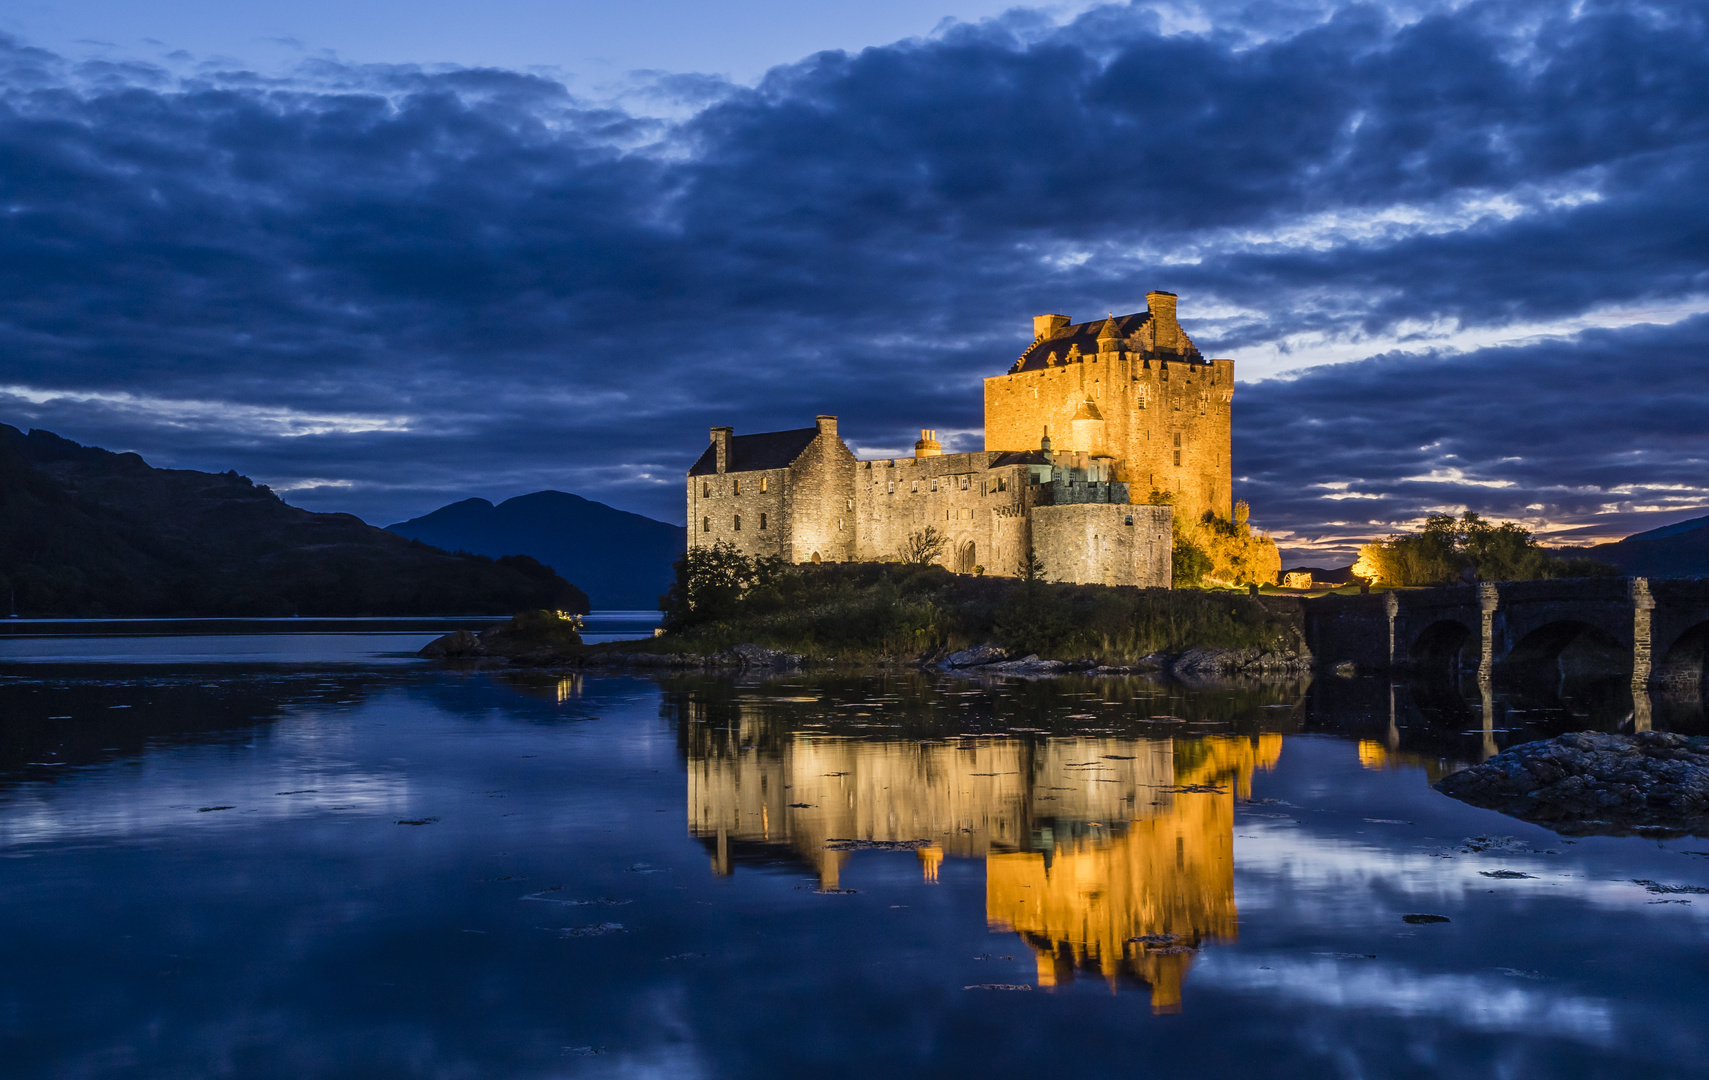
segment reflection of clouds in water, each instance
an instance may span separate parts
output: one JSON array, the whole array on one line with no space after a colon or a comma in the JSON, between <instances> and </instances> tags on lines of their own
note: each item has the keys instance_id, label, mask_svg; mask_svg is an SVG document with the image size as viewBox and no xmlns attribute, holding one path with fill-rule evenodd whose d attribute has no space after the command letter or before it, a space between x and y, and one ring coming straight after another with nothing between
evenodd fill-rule
<instances>
[{"instance_id":1,"label":"reflection of clouds in water","mask_svg":"<svg viewBox=\"0 0 1709 1080\"><path fill-rule=\"evenodd\" d=\"M266 751L251 755L229 746L198 746L151 753L132 763L59 773L54 784L14 784L0 813L0 845L43 843L72 839L123 838L231 821L273 821L325 811L387 813L404 810L411 798L411 783L402 772L379 772L342 758L353 742L348 722L341 718L322 722L312 715L277 725L266 735ZM228 807L204 812L201 807Z\"/></svg>"},{"instance_id":2,"label":"reflection of clouds in water","mask_svg":"<svg viewBox=\"0 0 1709 1080\"><path fill-rule=\"evenodd\" d=\"M1656 898L1630 880L1589 878L1581 864L1569 856L1539 856L1493 849L1483 855L1463 853L1455 843L1427 850L1399 851L1361 841L1316 835L1297 827L1258 823L1242 816L1237 822L1235 841L1238 906L1245 912L1304 905L1319 908L1321 918L1353 917L1364 923L1376 909L1385 920L1390 904L1373 899L1373 892L1406 894L1414 903L1460 901L1467 895L1499 890L1503 896L1540 900L1570 900L1605 908L1629 908L1648 904ZM1496 880L1482 873L1502 869L1526 873L1532 877ZM1709 917L1709 906L1688 908L1700 918Z\"/></svg>"},{"instance_id":3,"label":"reflection of clouds in water","mask_svg":"<svg viewBox=\"0 0 1709 1080\"><path fill-rule=\"evenodd\" d=\"M1283 955L1208 952L1194 967L1194 985L1290 999L1298 1003L1342 1009L1360 1009L1409 1017L1435 1017L1474 1031L1542 1033L1595 1045L1611 1044L1616 1028L1615 1006L1607 1000L1580 996L1505 975L1424 974L1374 960L1303 960Z\"/></svg>"}]
</instances>

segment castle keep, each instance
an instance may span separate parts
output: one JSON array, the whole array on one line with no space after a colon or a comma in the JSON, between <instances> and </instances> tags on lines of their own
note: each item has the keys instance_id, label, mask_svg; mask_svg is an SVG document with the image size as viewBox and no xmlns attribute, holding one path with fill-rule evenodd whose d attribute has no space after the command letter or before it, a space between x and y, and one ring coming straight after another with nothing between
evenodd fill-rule
<instances>
[{"instance_id":1,"label":"castle keep","mask_svg":"<svg viewBox=\"0 0 1709 1080\"><path fill-rule=\"evenodd\" d=\"M985 379L985 450L945 455L932 430L923 430L912 457L858 461L839 436L835 416L819 416L813 428L738 436L728 427L712 428L710 445L687 474L687 507L691 547L726 541L747 555L779 556L790 563L892 559L911 536L931 526L949 539L942 561L955 572L1016 576L1035 554L1048 581L1169 587L1172 513L1228 516L1231 507L1230 422L1234 364L1229 360L1205 360L1177 322L1175 294L1151 292L1147 311L1077 324L1058 314L1036 317L1032 342L1006 374ZM1174 506L1149 504L1153 490L1171 494Z\"/></svg>"}]
</instances>

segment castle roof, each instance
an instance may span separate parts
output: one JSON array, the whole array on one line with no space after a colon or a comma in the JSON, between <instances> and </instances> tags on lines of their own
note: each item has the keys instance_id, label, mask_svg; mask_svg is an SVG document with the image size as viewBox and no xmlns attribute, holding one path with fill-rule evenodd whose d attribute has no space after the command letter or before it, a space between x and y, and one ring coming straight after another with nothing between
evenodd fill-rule
<instances>
[{"instance_id":1,"label":"castle roof","mask_svg":"<svg viewBox=\"0 0 1709 1080\"><path fill-rule=\"evenodd\" d=\"M792 464L820 433L818 427L731 436L726 467L726 472L746 472L785 468ZM688 472L690 476L714 474L716 470L716 449L711 443Z\"/></svg>"},{"instance_id":2,"label":"castle roof","mask_svg":"<svg viewBox=\"0 0 1709 1080\"><path fill-rule=\"evenodd\" d=\"M988 463L987 468L995 468L1014 465L1050 465L1053 461L1041 450L1003 452L998 454Z\"/></svg>"},{"instance_id":3,"label":"castle roof","mask_svg":"<svg viewBox=\"0 0 1709 1080\"><path fill-rule=\"evenodd\" d=\"M1150 310L1121 316L1113 315L1063 327L1053 335L1037 340L1022 353L1011 372L1037 370L1049 366L1049 356L1054 352L1058 363L1066 362L1071 348L1077 348L1080 355L1100 353L1100 340L1108 341L1112 338L1133 339L1153 320ZM1190 346L1186 353L1178 353L1173 350L1159 350L1164 359L1174 357L1195 362L1202 359L1197 349ZM1146 351L1150 348L1136 340L1129 343L1127 349L1137 352ZM1144 337L1147 342L1151 338L1148 332Z\"/></svg>"}]
</instances>

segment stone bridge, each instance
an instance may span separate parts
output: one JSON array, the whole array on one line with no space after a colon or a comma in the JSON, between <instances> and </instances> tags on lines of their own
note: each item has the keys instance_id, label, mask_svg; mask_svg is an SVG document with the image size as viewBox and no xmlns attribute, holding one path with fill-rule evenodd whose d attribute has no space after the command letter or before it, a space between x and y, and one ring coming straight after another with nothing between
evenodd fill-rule
<instances>
[{"instance_id":1,"label":"stone bridge","mask_svg":"<svg viewBox=\"0 0 1709 1080\"><path fill-rule=\"evenodd\" d=\"M1307 642L1320 665L1330 666L1349 661L1366 670L1418 669L1437 665L1456 670L1475 666L1481 681L1503 666L1556 665L1568 648L1592 648L1629 670L1634 688L1667 685L1700 687L1704 681L1706 648L1709 644L1709 579L1652 580L1635 577L1488 583L1309 599L1304 604Z\"/></svg>"}]
</instances>

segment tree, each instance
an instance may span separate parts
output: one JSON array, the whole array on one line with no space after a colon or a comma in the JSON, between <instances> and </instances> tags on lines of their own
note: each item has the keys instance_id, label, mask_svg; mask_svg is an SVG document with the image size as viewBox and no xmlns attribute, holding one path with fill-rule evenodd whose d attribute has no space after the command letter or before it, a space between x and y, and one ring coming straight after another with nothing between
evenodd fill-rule
<instances>
[{"instance_id":1,"label":"tree","mask_svg":"<svg viewBox=\"0 0 1709 1080\"><path fill-rule=\"evenodd\" d=\"M1203 582L1220 585L1275 584L1281 567L1279 553L1273 540L1265 534L1254 532L1250 524L1250 507L1245 501L1234 504L1232 518L1225 518L1208 511L1198 522L1184 521L1177 515L1173 525L1177 567L1175 585L1191 585ZM1209 566L1197 573L1197 559L1203 559Z\"/></svg>"},{"instance_id":2,"label":"tree","mask_svg":"<svg viewBox=\"0 0 1709 1080\"><path fill-rule=\"evenodd\" d=\"M1018 567L1018 576L1025 581L1036 581L1042 579L1045 569L1034 548L1029 545L1025 558Z\"/></svg>"},{"instance_id":3,"label":"tree","mask_svg":"<svg viewBox=\"0 0 1709 1080\"><path fill-rule=\"evenodd\" d=\"M928 526L909 535L899 549L897 555L899 561L913 565L928 565L938 562L949 542L949 537L934 526Z\"/></svg>"},{"instance_id":4,"label":"tree","mask_svg":"<svg viewBox=\"0 0 1709 1080\"><path fill-rule=\"evenodd\" d=\"M1211 559L1188 539L1178 536L1173 540L1172 553L1172 587L1195 587L1201 585L1213 567Z\"/></svg>"},{"instance_id":5,"label":"tree","mask_svg":"<svg viewBox=\"0 0 1709 1080\"><path fill-rule=\"evenodd\" d=\"M714 621L732 612L739 601L751 591L774 582L783 574L787 564L778 556L746 556L728 542L720 540L708 547L691 547L675 563L676 576L670 589L659 601L666 629L677 629L698 623Z\"/></svg>"},{"instance_id":6,"label":"tree","mask_svg":"<svg viewBox=\"0 0 1709 1080\"><path fill-rule=\"evenodd\" d=\"M1579 576L1606 576L1618 573L1614 568L1585 559L1564 560L1553 556L1525 528L1511 521L1493 525L1469 509L1457 518L1447 513L1431 514L1415 533L1394 535L1363 546L1352 573L1368 581L1395 586L1425 586L1469 580L1504 581Z\"/></svg>"}]
</instances>

